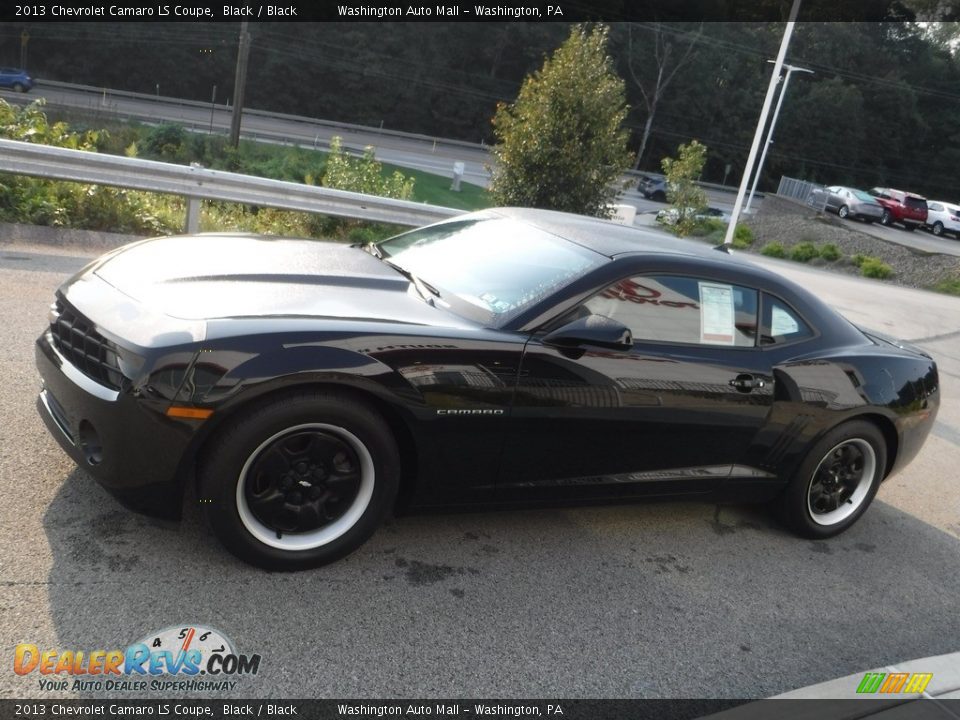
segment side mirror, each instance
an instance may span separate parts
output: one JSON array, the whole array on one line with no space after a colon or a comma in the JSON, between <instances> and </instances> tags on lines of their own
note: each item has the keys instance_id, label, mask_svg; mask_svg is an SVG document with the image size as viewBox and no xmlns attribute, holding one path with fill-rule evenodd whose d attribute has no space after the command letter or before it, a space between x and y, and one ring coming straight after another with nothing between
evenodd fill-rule
<instances>
[{"instance_id":1,"label":"side mirror","mask_svg":"<svg viewBox=\"0 0 960 720\"><path fill-rule=\"evenodd\" d=\"M547 334L542 340L546 344L564 347L576 347L582 345L591 345L618 350L626 350L633 346L632 332L625 325L605 316L599 315L590 315L575 320Z\"/></svg>"}]
</instances>

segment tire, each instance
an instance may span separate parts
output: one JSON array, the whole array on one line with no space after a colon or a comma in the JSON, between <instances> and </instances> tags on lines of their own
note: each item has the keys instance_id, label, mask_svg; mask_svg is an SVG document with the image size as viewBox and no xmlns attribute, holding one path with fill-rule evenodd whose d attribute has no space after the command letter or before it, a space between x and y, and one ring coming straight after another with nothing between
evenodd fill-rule
<instances>
[{"instance_id":1,"label":"tire","mask_svg":"<svg viewBox=\"0 0 960 720\"><path fill-rule=\"evenodd\" d=\"M283 397L230 420L218 433L200 463L199 492L207 519L220 541L232 553L246 562L268 569L299 570L328 564L352 552L371 536L392 507L399 485L399 453L389 428L375 410L350 395L334 391L311 391Z\"/></svg>"},{"instance_id":2,"label":"tire","mask_svg":"<svg viewBox=\"0 0 960 720\"><path fill-rule=\"evenodd\" d=\"M651 199L657 202L666 202L666 196L663 191L655 191L652 196Z\"/></svg>"},{"instance_id":3,"label":"tire","mask_svg":"<svg viewBox=\"0 0 960 720\"><path fill-rule=\"evenodd\" d=\"M889 227L892 223L892 218L890 213L888 209L884 209L883 213L880 220L881 224Z\"/></svg>"},{"instance_id":4,"label":"tire","mask_svg":"<svg viewBox=\"0 0 960 720\"><path fill-rule=\"evenodd\" d=\"M838 210L838 216L842 219L848 218L849 213L849 209L847 205L841 205Z\"/></svg>"},{"instance_id":5,"label":"tire","mask_svg":"<svg viewBox=\"0 0 960 720\"><path fill-rule=\"evenodd\" d=\"M943 225L940 221L936 221L932 227L932 231L935 236L942 236L944 229Z\"/></svg>"},{"instance_id":6,"label":"tire","mask_svg":"<svg viewBox=\"0 0 960 720\"><path fill-rule=\"evenodd\" d=\"M797 534L809 538L820 539L836 536L851 527L868 508L878 489L886 467L887 449L883 435L873 422L854 420L835 427L813 445L776 503L780 519ZM848 482L839 481L833 470L848 474Z\"/></svg>"},{"instance_id":7,"label":"tire","mask_svg":"<svg viewBox=\"0 0 960 720\"><path fill-rule=\"evenodd\" d=\"M26 89L24 85L18 82L13 84L12 88L15 92L19 93L23 93Z\"/></svg>"}]
</instances>

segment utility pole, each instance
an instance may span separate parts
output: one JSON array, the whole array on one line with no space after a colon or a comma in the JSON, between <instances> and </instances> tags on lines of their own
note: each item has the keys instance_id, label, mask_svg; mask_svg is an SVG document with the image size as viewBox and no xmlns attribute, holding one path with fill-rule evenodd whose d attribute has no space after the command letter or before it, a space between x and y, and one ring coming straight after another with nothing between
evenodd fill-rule
<instances>
[{"instance_id":1,"label":"utility pole","mask_svg":"<svg viewBox=\"0 0 960 720\"><path fill-rule=\"evenodd\" d=\"M30 38L28 31L24 29L21 34L20 68L26 71L27 65L27 52L28 42Z\"/></svg>"},{"instance_id":2,"label":"utility pole","mask_svg":"<svg viewBox=\"0 0 960 720\"><path fill-rule=\"evenodd\" d=\"M234 104L231 122L230 143L233 147L237 147L239 143L239 138L248 60L250 44L250 37L248 31L248 21L242 21L239 42L238 56L235 76L234 99Z\"/></svg>"},{"instance_id":3,"label":"utility pole","mask_svg":"<svg viewBox=\"0 0 960 720\"><path fill-rule=\"evenodd\" d=\"M749 213L751 205L765 161L767 153L772 142L773 134L778 118L781 107L788 88L790 77L793 72L800 72L814 74L813 70L802 68L784 63L783 66L786 70L786 74L782 77L783 83L774 113L767 134L765 143L760 158L749 195L744 209L744 213Z\"/></svg>"},{"instance_id":4,"label":"utility pole","mask_svg":"<svg viewBox=\"0 0 960 720\"><path fill-rule=\"evenodd\" d=\"M772 102L779 80L782 68L793 31L801 2L801 0L793 0L793 2L767 91L756 130L743 174L732 214L724 240L724 245L728 246L732 243L736 224L739 218L749 180L755 161Z\"/></svg>"}]
</instances>

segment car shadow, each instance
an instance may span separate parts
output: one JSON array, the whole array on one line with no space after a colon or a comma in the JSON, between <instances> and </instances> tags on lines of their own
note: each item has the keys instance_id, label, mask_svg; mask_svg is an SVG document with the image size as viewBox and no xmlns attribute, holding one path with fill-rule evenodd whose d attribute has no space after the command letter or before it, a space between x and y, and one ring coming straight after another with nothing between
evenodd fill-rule
<instances>
[{"instance_id":1,"label":"car shadow","mask_svg":"<svg viewBox=\"0 0 960 720\"><path fill-rule=\"evenodd\" d=\"M47 584L49 606L61 649L119 649L164 627L199 624L221 630L241 653L262 655L258 675L232 677L238 684L228 691L172 693L214 699L222 697L763 697L898 660L954 651L960 632L960 540L880 501L847 534L826 542L797 539L777 526L761 508L686 502L417 516L389 521L360 551L333 565L301 573L272 573L247 566L223 550L201 520L198 503L189 496L182 523L153 520L125 510L80 469L67 476L42 519L52 558ZM34 676L18 685L24 696L41 695ZM130 693L92 690L72 697L122 697Z\"/></svg>"}]
</instances>

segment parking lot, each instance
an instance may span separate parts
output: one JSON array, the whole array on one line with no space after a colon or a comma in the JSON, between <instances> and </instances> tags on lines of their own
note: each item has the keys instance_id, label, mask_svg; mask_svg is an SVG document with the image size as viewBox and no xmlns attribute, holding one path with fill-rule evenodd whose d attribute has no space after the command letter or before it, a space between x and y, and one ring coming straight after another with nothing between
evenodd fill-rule
<instances>
[{"instance_id":1,"label":"parking lot","mask_svg":"<svg viewBox=\"0 0 960 720\"><path fill-rule=\"evenodd\" d=\"M5 500L0 505L0 543L6 549L0 571L0 643L8 670L0 675L2 697L77 697L72 693L40 690L36 674L22 678L10 671L13 648L22 642L60 649L116 649L169 626L197 623L220 629L242 652L262 655L261 672L212 697L763 697L879 665L960 650L960 485L960 299L763 260L813 289L852 320L915 342L933 354L940 366L944 400L935 430L917 461L883 486L873 507L851 531L829 542L801 541L774 524L761 508L693 503L661 503L613 507L421 516L393 520L356 553L335 565L300 574L271 574L243 565L221 549L191 504L182 524L154 521L126 511L70 462L47 433L33 408L39 381L33 367L33 341L43 327L55 286L90 259L84 251L4 244L0 249L0 305L5 341L0 349L0 475Z\"/></svg>"}]
</instances>

